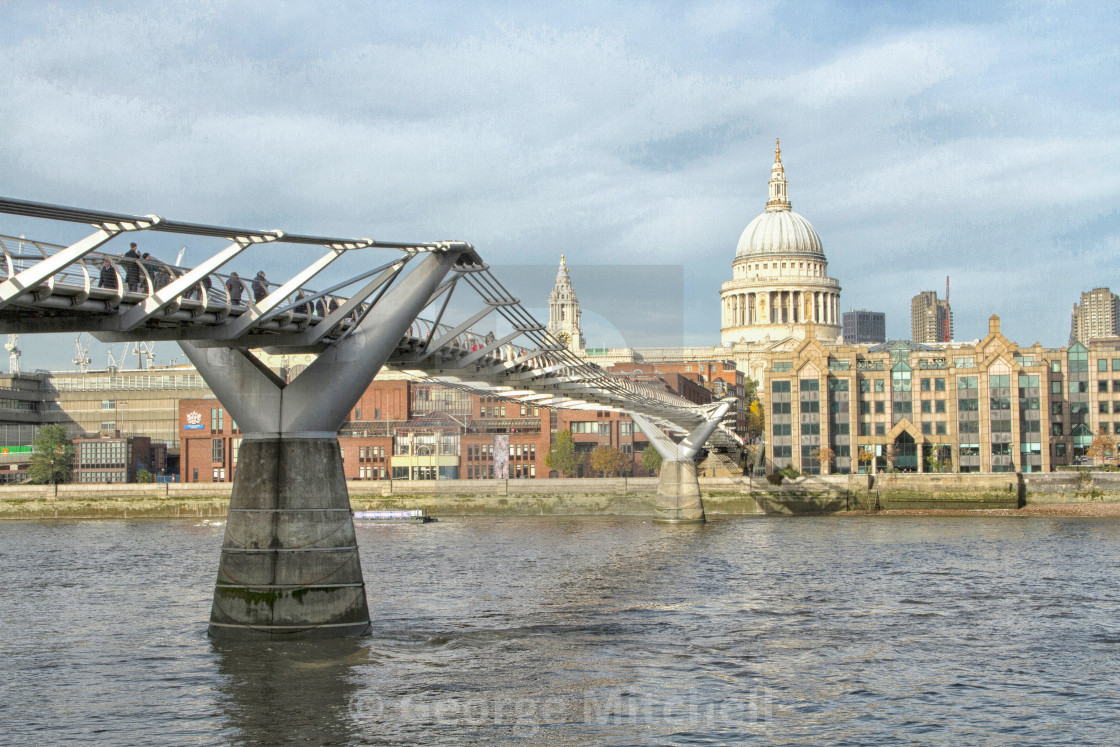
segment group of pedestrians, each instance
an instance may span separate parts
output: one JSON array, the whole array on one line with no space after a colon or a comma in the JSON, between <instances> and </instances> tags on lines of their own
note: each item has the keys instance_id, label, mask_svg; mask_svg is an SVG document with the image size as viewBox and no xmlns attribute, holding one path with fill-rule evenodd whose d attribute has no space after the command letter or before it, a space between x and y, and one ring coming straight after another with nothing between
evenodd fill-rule
<instances>
[{"instance_id":1,"label":"group of pedestrians","mask_svg":"<svg viewBox=\"0 0 1120 747\"><path fill-rule=\"evenodd\" d=\"M171 279L171 271L164 264L147 253L140 253L137 244L133 242L119 263L124 274L125 287L131 292L141 291L142 281L142 267L146 273L151 290L157 290L167 285ZM115 289L119 288L120 277L111 260L106 256L100 269L98 287L102 288ZM231 305L241 305L243 294L246 286L236 271L231 274L225 285ZM268 283L265 273L262 269L257 274L250 286L254 302L259 302L269 294ZM191 288L187 294L188 298L199 294L200 285L209 291L213 288L209 274L201 283Z\"/></svg>"},{"instance_id":2,"label":"group of pedestrians","mask_svg":"<svg viewBox=\"0 0 1120 747\"><path fill-rule=\"evenodd\" d=\"M235 270L227 281L226 286L229 300L231 305L241 305L242 297L246 286L243 280ZM254 303L261 302L268 294L268 281L263 270L257 273L250 286Z\"/></svg>"},{"instance_id":3,"label":"group of pedestrians","mask_svg":"<svg viewBox=\"0 0 1120 747\"><path fill-rule=\"evenodd\" d=\"M170 283L171 272L163 263L151 257L149 253L140 253L134 241L120 263L124 273L124 280L127 291L136 292L141 289L141 264L146 272L153 291ZM331 296L327 302L321 297L312 303L305 301L306 296L301 289L296 298L298 304L295 309L297 313L318 315L324 317L338 309L338 300ZM246 286L245 281L234 270L225 285L230 304L240 307ZM105 257L100 271L98 287L116 290L119 286L119 275L111 260ZM254 303L260 303L269 293L269 283L263 270L256 274L249 286ZM200 285L209 292L212 286L209 274L202 282L192 287L185 295L189 298L199 295Z\"/></svg>"},{"instance_id":4,"label":"group of pedestrians","mask_svg":"<svg viewBox=\"0 0 1120 747\"><path fill-rule=\"evenodd\" d=\"M141 254L138 250L137 244L133 241L121 262L124 273L124 281L128 291L135 292L140 289L141 281L141 264L150 282L157 289L169 283L171 278L170 272L164 264L147 253ZM106 257L103 261L99 276L98 286L102 288L118 289L119 285L119 276L110 259Z\"/></svg>"}]
</instances>

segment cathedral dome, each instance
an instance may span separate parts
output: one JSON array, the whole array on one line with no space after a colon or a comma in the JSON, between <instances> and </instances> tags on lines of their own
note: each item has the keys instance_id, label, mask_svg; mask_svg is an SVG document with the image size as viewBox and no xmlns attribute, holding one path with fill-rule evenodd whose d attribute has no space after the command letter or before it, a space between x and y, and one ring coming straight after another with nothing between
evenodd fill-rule
<instances>
[{"instance_id":1,"label":"cathedral dome","mask_svg":"<svg viewBox=\"0 0 1120 747\"><path fill-rule=\"evenodd\" d=\"M775 147L775 156L769 187L769 196L765 212L751 221L741 235L736 249L736 259L750 257L766 258L778 254L812 254L824 259L820 238L808 220L792 210L788 195L788 183L784 175L784 167L780 158L780 147Z\"/></svg>"},{"instance_id":2,"label":"cathedral dome","mask_svg":"<svg viewBox=\"0 0 1120 747\"><path fill-rule=\"evenodd\" d=\"M737 245L736 258L747 257L762 257L778 254L814 254L824 258L823 250L820 238L811 224L807 219L790 209L764 212L751 221L741 235Z\"/></svg>"}]
</instances>

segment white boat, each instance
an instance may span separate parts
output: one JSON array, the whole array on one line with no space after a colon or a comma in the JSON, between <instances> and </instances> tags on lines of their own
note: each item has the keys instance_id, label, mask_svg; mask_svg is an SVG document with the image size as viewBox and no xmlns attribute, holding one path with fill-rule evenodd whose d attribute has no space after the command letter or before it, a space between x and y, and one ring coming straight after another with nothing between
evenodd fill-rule
<instances>
[{"instance_id":1,"label":"white boat","mask_svg":"<svg viewBox=\"0 0 1120 747\"><path fill-rule=\"evenodd\" d=\"M437 521L428 515L427 509L414 509L410 510L385 510L353 511L354 520L370 522L401 522L424 523Z\"/></svg>"}]
</instances>

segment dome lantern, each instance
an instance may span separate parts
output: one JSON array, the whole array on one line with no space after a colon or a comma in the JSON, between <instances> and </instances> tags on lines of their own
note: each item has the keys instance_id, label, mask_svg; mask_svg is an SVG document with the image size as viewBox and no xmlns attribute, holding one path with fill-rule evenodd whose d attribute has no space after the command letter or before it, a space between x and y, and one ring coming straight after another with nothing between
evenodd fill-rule
<instances>
[{"instance_id":1,"label":"dome lantern","mask_svg":"<svg viewBox=\"0 0 1120 747\"><path fill-rule=\"evenodd\" d=\"M767 212L780 211L791 211L791 204L788 199L787 182L784 175L784 167L781 162L780 155L780 140L776 140L775 159L769 184L769 197L766 207Z\"/></svg>"}]
</instances>

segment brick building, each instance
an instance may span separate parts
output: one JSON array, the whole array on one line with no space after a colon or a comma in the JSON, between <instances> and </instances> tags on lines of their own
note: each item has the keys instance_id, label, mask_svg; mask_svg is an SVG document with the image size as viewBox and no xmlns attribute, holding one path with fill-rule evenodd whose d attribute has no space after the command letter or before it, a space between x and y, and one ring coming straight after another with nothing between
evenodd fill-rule
<instances>
[{"instance_id":1,"label":"brick building","mask_svg":"<svg viewBox=\"0 0 1120 747\"><path fill-rule=\"evenodd\" d=\"M338 433L345 477L349 480L416 480L507 477L511 479L545 477L548 471L543 460L551 447L550 413L549 409L482 396L428 382L389 379L372 382ZM242 434L218 401L213 397L181 401L179 423L182 444L181 475L184 482L233 482Z\"/></svg>"}]
</instances>

